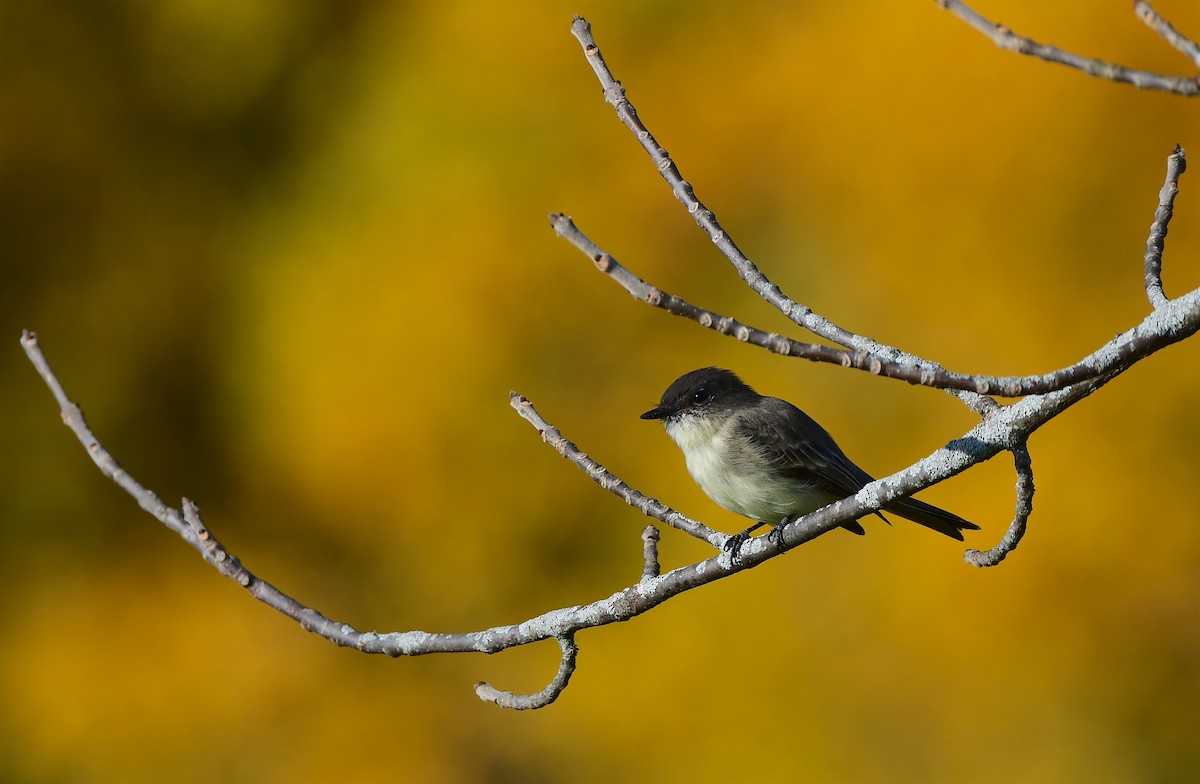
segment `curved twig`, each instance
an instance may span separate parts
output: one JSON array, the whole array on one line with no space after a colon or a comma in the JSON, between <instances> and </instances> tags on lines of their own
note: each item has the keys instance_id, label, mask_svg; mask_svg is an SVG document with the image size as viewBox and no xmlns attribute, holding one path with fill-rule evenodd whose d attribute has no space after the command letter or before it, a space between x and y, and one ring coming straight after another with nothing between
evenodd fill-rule
<instances>
[{"instance_id":1,"label":"curved twig","mask_svg":"<svg viewBox=\"0 0 1200 784\"><path fill-rule=\"evenodd\" d=\"M1033 474L1031 457L1026 443L1023 442L1011 449L1014 458L1017 477L1016 490L1016 506L1013 518L1002 540L992 549L984 551L969 549L964 554L964 559L967 563L980 567L988 567L995 566L1002 562L1008 554L1016 548L1025 534L1028 520L1032 512L1034 488Z\"/></svg>"},{"instance_id":2,"label":"curved twig","mask_svg":"<svg viewBox=\"0 0 1200 784\"><path fill-rule=\"evenodd\" d=\"M498 690L486 682L476 683L475 690L477 695L482 701L494 703L500 707L517 710L538 709L553 703L567 686L575 670L578 647L574 640L574 634L566 634L557 638L561 648L562 656L557 674L546 688L534 695L517 695L507 691Z\"/></svg>"}]
</instances>

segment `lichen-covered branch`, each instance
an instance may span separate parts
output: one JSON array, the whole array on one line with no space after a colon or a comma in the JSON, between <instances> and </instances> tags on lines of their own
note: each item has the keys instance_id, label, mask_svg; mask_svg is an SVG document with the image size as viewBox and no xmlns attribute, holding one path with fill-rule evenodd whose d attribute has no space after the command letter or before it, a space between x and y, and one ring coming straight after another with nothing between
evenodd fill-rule
<instances>
[{"instance_id":1,"label":"lichen-covered branch","mask_svg":"<svg viewBox=\"0 0 1200 784\"><path fill-rule=\"evenodd\" d=\"M1025 534L1027 523L1033 508L1032 504L1034 489L1032 462L1027 444L1023 443L1012 448L1017 476L1016 491L1016 506L1013 519L1000 543L989 550L983 551L972 549L963 554L966 562L979 567L988 567L998 565L1009 553L1015 549Z\"/></svg>"},{"instance_id":2,"label":"lichen-covered branch","mask_svg":"<svg viewBox=\"0 0 1200 784\"><path fill-rule=\"evenodd\" d=\"M559 696L569 683L571 675L575 672L578 648L571 633L558 638L562 653L559 669L555 677L547 687L538 693L530 695L516 695L511 692L499 690L485 682L476 683L475 688L477 695L481 700L493 703L501 707L517 710L537 709L549 705Z\"/></svg>"}]
</instances>

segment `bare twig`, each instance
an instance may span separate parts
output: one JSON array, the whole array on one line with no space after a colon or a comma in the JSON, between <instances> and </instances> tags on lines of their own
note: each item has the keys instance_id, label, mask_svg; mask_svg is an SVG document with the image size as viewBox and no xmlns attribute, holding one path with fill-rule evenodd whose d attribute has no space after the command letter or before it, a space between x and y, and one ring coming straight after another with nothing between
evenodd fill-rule
<instances>
[{"instance_id":1,"label":"bare twig","mask_svg":"<svg viewBox=\"0 0 1200 784\"><path fill-rule=\"evenodd\" d=\"M636 110L625 95L624 87L617 81L607 65L592 35L590 25L584 18L576 16L572 26L572 33L579 41L591 66L602 86L606 101L612 105L621 121L632 131L678 199L751 289L795 323L821 337L842 346L901 362L910 359L920 365L922 360L843 329L789 298L752 262L747 258L717 221L715 215L696 197L692 185L683 178L674 161L640 120Z\"/></svg>"},{"instance_id":2,"label":"bare twig","mask_svg":"<svg viewBox=\"0 0 1200 784\"><path fill-rule=\"evenodd\" d=\"M1195 77L1178 77L1164 76L1070 53L1051 45L1040 44L1028 38L1017 35L1005 26L991 22L959 0L934 0L939 5L990 39L1000 48L1080 70L1092 76L1116 82L1129 83L1141 89L1154 89L1192 98L1200 93L1200 81ZM1173 38L1164 31L1176 32L1150 9L1148 3L1141 3L1134 6L1139 16L1176 47L1191 56L1181 35ZM1151 24L1152 19L1160 20L1162 25Z\"/></svg>"},{"instance_id":3,"label":"bare twig","mask_svg":"<svg viewBox=\"0 0 1200 784\"><path fill-rule=\"evenodd\" d=\"M1181 34L1145 0L1138 0L1134 4L1134 10L1136 15L1155 32L1161 36L1172 46L1192 60L1196 67L1200 69L1200 47L1196 42Z\"/></svg>"},{"instance_id":4,"label":"bare twig","mask_svg":"<svg viewBox=\"0 0 1200 784\"><path fill-rule=\"evenodd\" d=\"M1109 372L1114 356L1108 351L1098 351L1065 368L1039 375L1001 377L958 373L926 360L916 363L886 359L866 351L853 351L800 341L742 323L736 319L697 306L646 282L631 272L584 234L569 217L560 213L549 215L554 231L588 256L600 270L622 286L634 298L674 315L689 319L708 329L783 356L802 358L852 368L918 385L1005 397L1014 397L1052 392ZM1177 150L1180 165L1168 168L1168 183L1177 190L1177 179L1182 170L1183 150ZM973 408L978 404L976 400L966 399L966 403ZM1159 236L1158 246L1160 260L1162 242ZM1153 350L1154 346L1145 344L1144 349Z\"/></svg>"},{"instance_id":5,"label":"bare twig","mask_svg":"<svg viewBox=\"0 0 1200 784\"><path fill-rule=\"evenodd\" d=\"M578 649L573 634L567 634L557 638L561 648L562 655L558 671L552 682L542 691L532 695L516 695L510 692L497 690L486 682L476 683L475 688L477 695L481 700L493 703L501 707L519 710L543 708L555 701L569 683L571 676L575 672Z\"/></svg>"},{"instance_id":6,"label":"bare twig","mask_svg":"<svg viewBox=\"0 0 1200 784\"><path fill-rule=\"evenodd\" d=\"M159 497L136 482L101 445L91 432L85 420L81 409L69 399L43 356L34 333L23 330L22 345L29 359L51 391L59 406L62 420L75 434L103 475L111 479L136 500L141 507L203 552L198 538L179 513L165 505Z\"/></svg>"},{"instance_id":7,"label":"bare twig","mask_svg":"<svg viewBox=\"0 0 1200 784\"><path fill-rule=\"evenodd\" d=\"M515 392L510 392L510 404L518 413L538 430L544 441L582 470L595 482L647 516L652 517L711 545L719 549L725 543L726 535L716 531L671 509L655 499L646 496L629 487L626 483L608 472L606 468L587 456L541 417L528 399Z\"/></svg>"},{"instance_id":8,"label":"bare twig","mask_svg":"<svg viewBox=\"0 0 1200 784\"><path fill-rule=\"evenodd\" d=\"M642 581L648 580L658 577L661 572L658 556L658 543L660 539L660 533L654 525L648 525L643 531L642 535L643 545L643 566Z\"/></svg>"},{"instance_id":9,"label":"bare twig","mask_svg":"<svg viewBox=\"0 0 1200 784\"><path fill-rule=\"evenodd\" d=\"M1034 489L1032 463L1027 444L1021 443L1010 450L1014 454L1015 468L1017 476L1016 491L1017 500L1014 516L1004 537L995 547L986 551L970 549L964 553L964 559L967 563L980 567L988 567L998 565L1011 551L1015 549L1025 534L1028 520L1032 512L1032 504Z\"/></svg>"},{"instance_id":10,"label":"bare twig","mask_svg":"<svg viewBox=\"0 0 1200 784\"><path fill-rule=\"evenodd\" d=\"M1173 213L1173 205L1178 189L1178 180L1186 167L1185 151L1178 145L1168 159L1166 179L1159 195L1159 201L1150 230L1145 257L1145 287L1147 296L1151 305L1157 308L1166 303L1161 274L1163 247Z\"/></svg>"}]
</instances>

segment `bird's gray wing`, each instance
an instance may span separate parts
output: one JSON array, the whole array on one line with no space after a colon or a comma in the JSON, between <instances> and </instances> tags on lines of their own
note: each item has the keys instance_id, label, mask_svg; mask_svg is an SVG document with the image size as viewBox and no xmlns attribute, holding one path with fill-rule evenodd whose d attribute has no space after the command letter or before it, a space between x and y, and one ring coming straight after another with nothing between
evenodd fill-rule
<instances>
[{"instance_id":1,"label":"bird's gray wing","mask_svg":"<svg viewBox=\"0 0 1200 784\"><path fill-rule=\"evenodd\" d=\"M852 496L874 478L848 459L829 434L814 420L792 404L777 398L765 397L741 421L741 431L780 472L841 498ZM852 522L844 526L861 533L862 527Z\"/></svg>"},{"instance_id":2,"label":"bird's gray wing","mask_svg":"<svg viewBox=\"0 0 1200 784\"><path fill-rule=\"evenodd\" d=\"M781 472L843 497L852 495L874 479L847 458L828 433L810 417L792 404L776 398L764 397L754 409L741 419L742 432Z\"/></svg>"},{"instance_id":3,"label":"bird's gray wing","mask_svg":"<svg viewBox=\"0 0 1200 784\"><path fill-rule=\"evenodd\" d=\"M849 497L875 479L848 459L826 431L806 414L791 404L777 398L764 398L744 423L744 433L783 473L814 485L840 498ZM890 512L959 540L963 539L962 530L977 530L979 526L952 513L916 499L905 497L892 502L885 507ZM842 525L858 534L864 530L854 521ZM875 512L881 519L888 520L881 512Z\"/></svg>"}]
</instances>

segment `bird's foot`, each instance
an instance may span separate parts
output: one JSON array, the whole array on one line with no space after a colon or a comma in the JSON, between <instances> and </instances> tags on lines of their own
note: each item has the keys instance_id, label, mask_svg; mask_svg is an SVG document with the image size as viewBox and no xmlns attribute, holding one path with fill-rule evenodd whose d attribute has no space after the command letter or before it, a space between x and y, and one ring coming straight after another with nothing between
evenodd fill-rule
<instances>
[{"instance_id":1,"label":"bird's foot","mask_svg":"<svg viewBox=\"0 0 1200 784\"><path fill-rule=\"evenodd\" d=\"M750 534L769 524L761 521L755 523L744 531L734 534L729 538L725 540L725 549L729 551L734 560L737 561L739 552L742 552L742 547L746 542L750 540ZM779 523L782 527L787 521L787 517L784 517L784 522ZM779 529L777 528L771 533L773 534Z\"/></svg>"},{"instance_id":2,"label":"bird's foot","mask_svg":"<svg viewBox=\"0 0 1200 784\"><path fill-rule=\"evenodd\" d=\"M783 535L785 527L792 521L792 517L784 517L779 523L775 524L767 535L768 541L775 545L780 550L785 549L785 544L783 540Z\"/></svg>"},{"instance_id":3,"label":"bird's foot","mask_svg":"<svg viewBox=\"0 0 1200 784\"><path fill-rule=\"evenodd\" d=\"M743 531L739 533L728 537L723 546L725 550L729 552L734 560L738 558L741 548L750 538L750 531Z\"/></svg>"}]
</instances>

